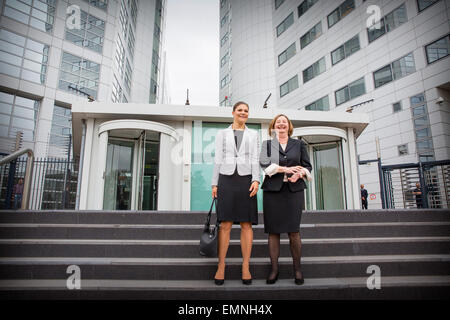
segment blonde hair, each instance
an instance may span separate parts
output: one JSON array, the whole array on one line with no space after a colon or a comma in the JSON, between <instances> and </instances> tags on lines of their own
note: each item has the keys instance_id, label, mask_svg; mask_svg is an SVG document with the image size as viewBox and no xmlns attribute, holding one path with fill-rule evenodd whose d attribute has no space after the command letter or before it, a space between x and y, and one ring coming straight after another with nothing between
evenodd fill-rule
<instances>
[{"instance_id":1,"label":"blonde hair","mask_svg":"<svg viewBox=\"0 0 450 320\"><path fill-rule=\"evenodd\" d=\"M293 125L292 123L286 115L282 114L279 114L270 122L268 130L269 136L272 136L272 130L274 130L275 124L278 118L282 116L286 118L289 124L288 135L289 136L291 136L293 133Z\"/></svg>"}]
</instances>

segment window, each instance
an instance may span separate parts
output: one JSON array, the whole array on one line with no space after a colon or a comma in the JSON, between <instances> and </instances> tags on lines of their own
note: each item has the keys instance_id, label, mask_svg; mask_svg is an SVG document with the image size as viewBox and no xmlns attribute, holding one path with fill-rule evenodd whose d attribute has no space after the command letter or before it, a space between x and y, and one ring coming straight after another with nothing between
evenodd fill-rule
<instances>
[{"instance_id":1,"label":"window","mask_svg":"<svg viewBox=\"0 0 450 320\"><path fill-rule=\"evenodd\" d=\"M3 29L0 29L0 73L32 82L40 84L44 84L45 82L48 66L49 46L21 36Z\"/></svg>"},{"instance_id":2,"label":"window","mask_svg":"<svg viewBox=\"0 0 450 320\"><path fill-rule=\"evenodd\" d=\"M402 5L395 9L384 17L380 19L379 27L378 29L376 24L367 29L369 42L370 43L377 39L386 33L393 30L407 21L407 16L406 7L403 3Z\"/></svg>"},{"instance_id":3,"label":"window","mask_svg":"<svg viewBox=\"0 0 450 320\"><path fill-rule=\"evenodd\" d=\"M296 46L294 41L285 51L283 51L278 57L278 65L280 66L296 54Z\"/></svg>"},{"instance_id":4,"label":"window","mask_svg":"<svg viewBox=\"0 0 450 320\"><path fill-rule=\"evenodd\" d=\"M221 42L221 48L228 40L228 32L222 37Z\"/></svg>"},{"instance_id":5,"label":"window","mask_svg":"<svg viewBox=\"0 0 450 320\"><path fill-rule=\"evenodd\" d=\"M229 82L229 75L227 74L221 81L221 89L225 87Z\"/></svg>"},{"instance_id":6,"label":"window","mask_svg":"<svg viewBox=\"0 0 450 320\"><path fill-rule=\"evenodd\" d=\"M364 78L361 78L340 89L336 91L335 92L336 105L339 105L352 99L362 95L366 93L365 91L365 87Z\"/></svg>"},{"instance_id":7,"label":"window","mask_svg":"<svg viewBox=\"0 0 450 320\"><path fill-rule=\"evenodd\" d=\"M275 10L278 9L285 0L275 0Z\"/></svg>"},{"instance_id":8,"label":"window","mask_svg":"<svg viewBox=\"0 0 450 320\"><path fill-rule=\"evenodd\" d=\"M49 144L53 147L57 148L51 148L51 152L52 156L68 156L65 154L54 154L68 151L69 137L72 133L71 114L71 109L54 105L52 123ZM73 152L70 153L73 155Z\"/></svg>"},{"instance_id":9,"label":"window","mask_svg":"<svg viewBox=\"0 0 450 320\"><path fill-rule=\"evenodd\" d=\"M228 22L229 18L229 12L227 12L221 20L221 27L222 27Z\"/></svg>"},{"instance_id":10,"label":"window","mask_svg":"<svg viewBox=\"0 0 450 320\"><path fill-rule=\"evenodd\" d=\"M222 57L221 62L221 67L223 67L228 61L229 57L229 53L228 52Z\"/></svg>"},{"instance_id":11,"label":"window","mask_svg":"<svg viewBox=\"0 0 450 320\"><path fill-rule=\"evenodd\" d=\"M320 36L322 33L321 21L318 23L300 38L301 49L303 49L305 47Z\"/></svg>"},{"instance_id":12,"label":"window","mask_svg":"<svg viewBox=\"0 0 450 320\"><path fill-rule=\"evenodd\" d=\"M418 10L420 12L424 10L433 4L439 1L440 0L417 0Z\"/></svg>"},{"instance_id":13,"label":"window","mask_svg":"<svg viewBox=\"0 0 450 320\"><path fill-rule=\"evenodd\" d=\"M291 92L299 87L298 82L298 76L296 75L280 86L280 97L282 97L287 94Z\"/></svg>"},{"instance_id":14,"label":"window","mask_svg":"<svg viewBox=\"0 0 450 320\"><path fill-rule=\"evenodd\" d=\"M406 144L402 144L404 145L399 145L398 148L398 155L400 156L407 155L408 153L408 145Z\"/></svg>"},{"instance_id":15,"label":"window","mask_svg":"<svg viewBox=\"0 0 450 320\"><path fill-rule=\"evenodd\" d=\"M394 103L393 106L393 113L394 113L398 112L402 110L402 107L401 102L396 102L398 103Z\"/></svg>"},{"instance_id":16,"label":"window","mask_svg":"<svg viewBox=\"0 0 450 320\"><path fill-rule=\"evenodd\" d=\"M428 64L429 64L436 61L441 59L449 55L450 49L450 35L446 35L438 40L426 46L426 52L427 60Z\"/></svg>"},{"instance_id":17,"label":"window","mask_svg":"<svg viewBox=\"0 0 450 320\"><path fill-rule=\"evenodd\" d=\"M312 110L325 111L329 111L329 100L328 95L324 97L323 97L320 99L306 106L305 105L305 110Z\"/></svg>"},{"instance_id":18,"label":"window","mask_svg":"<svg viewBox=\"0 0 450 320\"><path fill-rule=\"evenodd\" d=\"M308 10L319 0L305 0L299 5L297 9L298 9L298 16L299 18Z\"/></svg>"},{"instance_id":19,"label":"window","mask_svg":"<svg viewBox=\"0 0 450 320\"><path fill-rule=\"evenodd\" d=\"M108 0L85 0L83 1L87 2L92 5L98 8L102 9L106 11L108 3Z\"/></svg>"},{"instance_id":20,"label":"window","mask_svg":"<svg viewBox=\"0 0 450 320\"><path fill-rule=\"evenodd\" d=\"M328 26L328 28L330 28L347 15L355 8L355 5L354 0L347 0L343 2L343 3L327 16Z\"/></svg>"},{"instance_id":21,"label":"window","mask_svg":"<svg viewBox=\"0 0 450 320\"><path fill-rule=\"evenodd\" d=\"M18 131L23 132L23 141L33 142L35 137L35 128L38 117L39 107L39 101L18 96L0 91L0 137L15 139ZM0 148L4 152L9 152L12 150L4 150L1 146Z\"/></svg>"},{"instance_id":22,"label":"window","mask_svg":"<svg viewBox=\"0 0 450 320\"><path fill-rule=\"evenodd\" d=\"M82 47L86 47L100 53L102 52L103 45L104 39L105 25L105 21L97 18L81 10L81 29L70 29L66 27L65 39L77 45ZM70 17L70 14L66 15Z\"/></svg>"},{"instance_id":23,"label":"window","mask_svg":"<svg viewBox=\"0 0 450 320\"><path fill-rule=\"evenodd\" d=\"M411 53L399 59L386 66L385 66L378 70L373 73L375 88L377 88L385 84L398 79L415 72L415 64L414 62L413 53Z\"/></svg>"},{"instance_id":24,"label":"window","mask_svg":"<svg viewBox=\"0 0 450 320\"><path fill-rule=\"evenodd\" d=\"M322 73L326 71L325 57L323 57L312 65L303 71L303 83L305 83L310 80Z\"/></svg>"},{"instance_id":25,"label":"window","mask_svg":"<svg viewBox=\"0 0 450 320\"><path fill-rule=\"evenodd\" d=\"M220 3L220 8L223 8L226 3L226 0L221 0Z\"/></svg>"},{"instance_id":26,"label":"window","mask_svg":"<svg viewBox=\"0 0 450 320\"><path fill-rule=\"evenodd\" d=\"M294 18L293 11L285 20L278 25L276 29L277 31L277 37L278 37L294 23Z\"/></svg>"},{"instance_id":27,"label":"window","mask_svg":"<svg viewBox=\"0 0 450 320\"><path fill-rule=\"evenodd\" d=\"M331 52L331 56L332 62L333 65L341 61L360 49L359 36L360 35L356 35L356 36L344 43L343 45Z\"/></svg>"},{"instance_id":28,"label":"window","mask_svg":"<svg viewBox=\"0 0 450 320\"><path fill-rule=\"evenodd\" d=\"M59 84L58 88L62 90L77 94L92 95L96 100L97 94L100 69L100 65L86 59L64 52L63 53L62 61L59 76Z\"/></svg>"},{"instance_id":29,"label":"window","mask_svg":"<svg viewBox=\"0 0 450 320\"><path fill-rule=\"evenodd\" d=\"M413 123L416 139L416 147L418 155L420 161L430 161L434 160L434 150L433 146L431 130L429 121L426 102L424 93L420 93L412 97L410 97L411 109L413 119Z\"/></svg>"},{"instance_id":30,"label":"window","mask_svg":"<svg viewBox=\"0 0 450 320\"><path fill-rule=\"evenodd\" d=\"M51 33L53 29L53 25L55 18L55 14L56 0L50 0L43 2L36 0L29 0L21 2L17 0L10 0L8 1L4 1L5 5L4 6L3 15L20 22L31 26L32 27L48 33Z\"/></svg>"}]
</instances>

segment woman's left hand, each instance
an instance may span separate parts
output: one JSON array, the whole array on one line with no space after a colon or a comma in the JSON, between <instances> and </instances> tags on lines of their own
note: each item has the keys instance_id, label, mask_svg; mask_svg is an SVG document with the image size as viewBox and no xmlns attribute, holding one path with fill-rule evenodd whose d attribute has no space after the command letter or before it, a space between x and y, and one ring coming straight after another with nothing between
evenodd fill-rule
<instances>
[{"instance_id":1,"label":"woman's left hand","mask_svg":"<svg viewBox=\"0 0 450 320\"><path fill-rule=\"evenodd\" d=\"M251 197L255 196L258 191L259 185L260 184L256 181L254 181L251 185L251 186L249 190L251 193L250 192L250 197Z\"/></svg>"},{"instance_id":2,"label":"woman's left hand","mask_svg":"<svg viewBox=\"0 0 450 320\"><path fill-rule=\"evenodd\" d=\"M299 172L301 173L296 173L292 175L292 176L288 178L288 182L289 181L292 183L298 182L296 181L302 178L303 178L303 172Z\"/></svg>"}]
</instances>

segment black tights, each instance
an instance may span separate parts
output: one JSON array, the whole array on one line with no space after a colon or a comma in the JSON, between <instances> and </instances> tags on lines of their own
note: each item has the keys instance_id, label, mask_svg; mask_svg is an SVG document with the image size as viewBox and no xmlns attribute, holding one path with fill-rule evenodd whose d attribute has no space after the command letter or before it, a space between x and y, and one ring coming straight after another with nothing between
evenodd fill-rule
<instances>
[{"instance_id":1,"label":"black tights","mask_svg":"<svg viewBox=\"0 0 450 320\"><path fill-rule=\"evenodd\" d=\"M301 241L299 232L294 232L292 233L288 233L289 237L291 255L292 255L295 278L299 279L302 278L301 265ZM278 273L278 259L280 255L280 234L269 234L268 242L269 252L272 268L270 273L268 279L275 279Z\"/></svg>"}]
</instances>

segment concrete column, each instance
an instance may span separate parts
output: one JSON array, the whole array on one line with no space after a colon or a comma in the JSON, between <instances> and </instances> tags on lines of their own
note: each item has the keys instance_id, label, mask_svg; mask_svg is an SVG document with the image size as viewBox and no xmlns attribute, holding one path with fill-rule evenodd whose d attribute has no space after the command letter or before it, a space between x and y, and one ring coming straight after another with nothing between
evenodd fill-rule
<instances>
[{"instance_id":1,"label":"concrete column","mask_svg":"<svg viewBox=\"0 0 450 320\"><path fill-rule=\"evenodd\" d=\"M352 192L353 201L354 205L354 209L361 209L360 198L360 188L358 184L358 163L356 149L356 141L353 128L347 128L348 141L349 151L349 161L352 180L352 186L350 189Z\"/></svg>"},{"instance_id":2,"label":"concrete column","mask_svg":"<svg viewBox=\"0 0 450 320\"><path fill-rule=\"evenodd\" d=\"M94 128L94 119L88 119L86 122L85 149L84 147L83 167L81 182L80 192L79 209L84 210L88 209L87 205L88 201L89 188L90 180L91 163L92 147L94 135L93 136Z\"/></svg>"},{"instance_id":3,"label":"concrete column","mask_svg":"<svg viewBox=\"0 0 450 320\"><path fill-rule=\"evenodd\" d=\"M183 158L182 167L183 165L182 172L182 198L181 209L189 211L191 208L190 203L191 205L191 168L192 138L192 121L184 121L184 127L182 140L183 146Z\"/></svg>"},{"instance_id":4,"label":"concrete column","mask_svg":"<svg viewBox=\"0 0 450 320\"><path fill-rule=\"evenodd\" d=\"M97 186L90 193L95 200L93 209L98 210L102 210L103 208L104 189L105 177L106 163L108 140L108 131L103 131L99 136L98 148L97 153L97 170L93 174L95 181L94 185Z\"/></svg>"}]
</instances>

